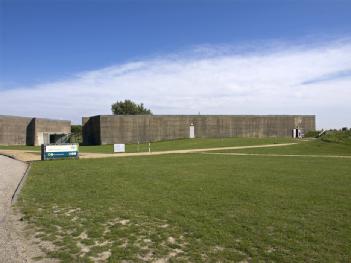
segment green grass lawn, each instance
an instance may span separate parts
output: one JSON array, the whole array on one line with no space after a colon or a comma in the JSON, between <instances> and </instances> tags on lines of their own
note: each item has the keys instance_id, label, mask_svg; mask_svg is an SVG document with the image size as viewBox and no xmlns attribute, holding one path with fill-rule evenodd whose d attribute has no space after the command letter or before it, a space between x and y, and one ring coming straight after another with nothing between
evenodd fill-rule
<instances>
[{"instance_id":1,"label":"green grass lawn","mask_svg":"<svg viewBox=\"0 0 351 263\"><path fill-rule=\"evenodd\" d=\"M297 154L303 155L307 154L316 155L351 155L351 144L345 143L339 143L327 142L320 140L311 140L313 141L301 142L298 144L280 147L260 148L244 149L219 151L217 152L222 152L226 153L231 152L240 153L269 154L294 154L299 155Z\"/></svg>"},{"instance_id":2,"label":"green grass lawn","mask_svg":"<svg viewBox=\"0 0 351 263\"><path fill-rule=\"evenodd\" d=\"M253 145L260 144L287 143L285 142L295 142L297 141L289 138L241 138L235 137L233 138L213 138L199 139L201 138L193 139L183 139L166 141L154 142L151 143L151 150L154 151L182 150L184 149L207 148L233 146ZM113 145L101 145L97 146L79 146L81 152L102 153L113 153ZM126 152L148 152L148 142L143 144L126 144ZM0 149L6 149L29 150L40 151L40 146L1 146L0 144Z\"/></svg>"},{"instance_id":3,"label":"green grass lawn","mask_svg":"<svg viewBox=\"0 0 351 263\"><path fill-rule=\"evenodd\" d=\"M38 237L56 243L57 250L48 254L68 262L88 262L93 259L108 257L109 262L119 262L124 259L131 262L150 261L157 259L168 259L172 262L305 262L351 262L351 223L351 160L322 158L292 158L190 154L173 155L38 162L34 163L18 203L24 214L25 221L30 222L38 230Z\"/></svg>"},{"instance_id":4,"label":"green grass lawn","mask_svg":"<svg viewBox=\"0 0 351 263\"><path fill-rule=\"evenodd\" d=\"M186 139L182 139L166 141L155 142L151 143L151 151L157 151L180 150L188 149L205 148L223 147L236 146L267 144L270 144L292 142L296 142L297 141L289 138L241 138L236 137L232 138L206 138ZM101 145L99 146L81 146L80 149L83 152L90 152L113 153L113 145ZM126 152L148 152L148 142L143 144L126 144Z\"/></svg>"}]
</instances>

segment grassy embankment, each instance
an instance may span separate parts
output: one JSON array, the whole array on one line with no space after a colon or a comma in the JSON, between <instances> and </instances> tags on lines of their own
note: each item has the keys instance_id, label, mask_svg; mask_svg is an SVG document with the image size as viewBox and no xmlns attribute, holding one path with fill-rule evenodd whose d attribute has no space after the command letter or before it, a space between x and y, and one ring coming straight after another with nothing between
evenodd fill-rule
<instances>
[{"instance_id":1,"label":"grassy embankment","mask_svg":"<svg viewBox=\"0 0 351 263\"><path fill-rule=\"evenodd\" d=\"M307 154L314 155L351 155L351 131L330 132L322 136L321 138L310 141L303 141L298 144L280 147L270 148L257 148L247 149L233 150L219 151L221 152L228 153L232 152L237 153L267 154L305 155Z\"/></svg>"},{"instance_id":2,"label":"grassy embankment","mask_svg":"<svg viewBox=\"0 0 351 263\"><path fill-rule=\"evenodd\" d=\"M52 241L58 249L48 255L59 258L66 262L85 261L108 258L109 262L119 262L123 259L134 261L150 261L158 259L197 262L231 261L322 262L350 262L351 226L349 222L351 215L351 161L344 159L320 158L209 155L197 154L179 154L158 156L39 162L34 163L30 175L21 195L18 205L24 213L26 221L31 223L37 229L39 238ZM314 153L313 146L329 154L346 153L327 144L313 145L319 141L307 144L303 154Z\"/></svg>"}]
</instances>

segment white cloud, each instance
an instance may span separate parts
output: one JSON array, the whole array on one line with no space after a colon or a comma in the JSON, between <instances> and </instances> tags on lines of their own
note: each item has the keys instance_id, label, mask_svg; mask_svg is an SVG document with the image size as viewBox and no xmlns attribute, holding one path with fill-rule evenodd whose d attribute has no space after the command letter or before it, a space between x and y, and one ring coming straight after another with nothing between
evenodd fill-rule
<instances>
[{"instance_id":1,"label":"white cloud","mask_svg":"<svg viewBox=\"0 0 351 263\"><path fill-rule=\"evenodd\" d=\"M321 45L297 45L282 44L272 47L257 47L249 52L241 48L226 46L204 46L185 52L136 61L88 72L82 72L66 80L15 89L0 89L0 114L6 114L47 117L73 120L76 123L80 123L80 117L101 114L110 114L110 105L117 100L130 99L143 103L157 114L228 114L317 114L317 128L327 128L351 126L351 76L344 73L351 71L351 41L346 39ZM324 76L334 76L331 80Z\"/></svg>"}]
</instances>

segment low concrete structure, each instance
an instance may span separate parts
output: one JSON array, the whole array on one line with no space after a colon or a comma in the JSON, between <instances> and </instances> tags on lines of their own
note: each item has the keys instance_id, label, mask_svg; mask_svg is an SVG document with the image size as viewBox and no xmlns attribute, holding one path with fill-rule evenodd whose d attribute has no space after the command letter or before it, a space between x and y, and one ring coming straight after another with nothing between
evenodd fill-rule
<instances>
[{"instance_id":1,"label":"low concrete structure","mask_svg":"<svg viewBox=\"0 0 351 263\"><path fill-rule=\"evenodd\" d=\"M87 145L92 145L122 143L132 143L154 141L167 140L183 138L212 138L235 137L291 137L293 128L299 128L307 132L311 130L315 130L315 115L209 115L128 115L124 116L120 115L98 115L96 116L82 118L83 136L83 142Z\"/></svg>"},{"instance_id":2,"label":"low concrete structure","mask_svg":"<svg viewBox=\"0 0 351 263\"><path fill-rule=\"evenodd\" d=\"M71 122L63 120L56 120L40 118L21 117L15 116L8 116L0 115L0 145L40 145L44 143L54 143L60 138L70 133L71 131Z\"/></svg>"}]
</instances>

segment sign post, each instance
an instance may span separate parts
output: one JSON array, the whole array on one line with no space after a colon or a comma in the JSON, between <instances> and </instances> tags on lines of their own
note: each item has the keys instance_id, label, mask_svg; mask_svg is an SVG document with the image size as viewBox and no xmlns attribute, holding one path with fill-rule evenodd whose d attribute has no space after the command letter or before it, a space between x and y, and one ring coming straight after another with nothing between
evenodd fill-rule
<instances>
[{"instance_id":1,"label":"sign post","mask_svg":"<svg viewBox=\"0 0 351 263\"><path fill-rule=\"evenodd\" d=\"M79 159L79 145L77 144L68 144L54 145L50 145L42 144L41 147L41 160L45 160L66 159L70 159L74 158L75 159Z\"/></svg>"}]
</instances>

